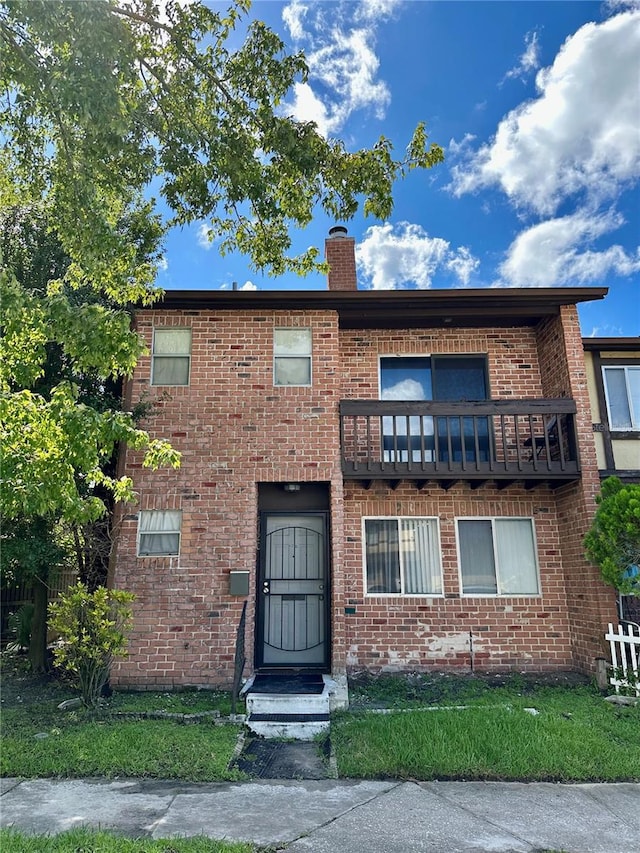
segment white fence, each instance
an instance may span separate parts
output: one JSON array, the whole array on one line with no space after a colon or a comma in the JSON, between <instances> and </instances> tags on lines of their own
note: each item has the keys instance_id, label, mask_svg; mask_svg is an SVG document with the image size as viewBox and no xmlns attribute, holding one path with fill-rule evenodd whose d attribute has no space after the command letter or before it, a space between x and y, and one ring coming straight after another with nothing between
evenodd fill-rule
<instances>
[{"instance_id":1,"label":"white fence","mask_svg":"<svg viewBox=\"0 0 640 853\"><path fill-rule=\"evenodd\" d=\"M617 694L621 688L628 690L635 691L636 696L640 696L640 630L629 623L626 627L619 624L615 633L613 624L609 622L609 630L605 637L610 643L612 670L612 674L608 681L614 686Z\"/></svg>"}]
</instances>

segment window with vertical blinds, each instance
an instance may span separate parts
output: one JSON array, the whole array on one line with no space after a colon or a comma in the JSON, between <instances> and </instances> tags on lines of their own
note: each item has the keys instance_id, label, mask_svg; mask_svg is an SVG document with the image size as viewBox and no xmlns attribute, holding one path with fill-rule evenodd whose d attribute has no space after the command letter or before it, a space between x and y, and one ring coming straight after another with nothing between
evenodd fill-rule
<instances>
[{"instance_id":1,"label":"window with vertical blinds","mask_svg":"<svg viewBox=\"0 0 640 853\"><path fill-rule=\"evenodd\" d=\"M535 537L532 518L475 518L457 520L460 574L463 595L539 595L538 570Z\"/></svg>"},{"instance_id":2,"label":"window with vertical blinds","mask_svg":"<svg viewBox=\"0 0 640 853\"><path fill-rule=\"evenodd\" d=\"M438 520L434 518L420 518L403 517L399 518L364 518L364 529L366 589L368 594L422 595L442 595L442 574L440 558L439 531Z\"/></svg>"}]
</instances>

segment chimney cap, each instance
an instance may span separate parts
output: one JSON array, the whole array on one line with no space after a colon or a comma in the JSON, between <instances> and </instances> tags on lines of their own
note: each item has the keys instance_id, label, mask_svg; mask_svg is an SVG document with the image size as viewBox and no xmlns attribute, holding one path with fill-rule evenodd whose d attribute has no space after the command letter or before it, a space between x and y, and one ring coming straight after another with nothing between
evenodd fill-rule
<instances>
[{"instance_id":1,"label":"chimney cap","mask_svg":"<svg viewBox=\"0 0 640 853\"><path fill-rule=\"evenodd\" d=\"M346 237L348 233L348 229L342 225L333 225L329 230L329 238L342 237Z\"/></svg>"}]
</instances>

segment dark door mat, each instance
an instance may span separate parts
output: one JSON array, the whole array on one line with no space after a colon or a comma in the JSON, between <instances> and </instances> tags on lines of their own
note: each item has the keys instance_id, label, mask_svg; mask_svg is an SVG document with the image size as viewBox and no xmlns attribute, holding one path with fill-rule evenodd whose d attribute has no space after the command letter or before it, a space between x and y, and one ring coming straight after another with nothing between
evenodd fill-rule
<instances>
[{"instance_id":1,"label":"dark door mat","mask_svg":"<svg viewBox=\"0 0 640 853\"><path fill-rule=\"evenodd\" d=\"M324 688L324 682L321 674L276 674L258 673L255 677L254 682L249 691L252 693L298 695L309 694L321 694Z\"/></svg>"},{"instance_id":2,"label":"dark door mat","mask_svg":"<svg viewBox=\"0 0 640 853\"><path fill-rule=\"evenodd\" d=\"M240 754L233 762L233 766L252 778L271 779L291 779L320 780L332 777L329 762L330 750L329 737L323 743L298 741L285 742L260 738L248 738Z\"/></svg>"}]
</instances>

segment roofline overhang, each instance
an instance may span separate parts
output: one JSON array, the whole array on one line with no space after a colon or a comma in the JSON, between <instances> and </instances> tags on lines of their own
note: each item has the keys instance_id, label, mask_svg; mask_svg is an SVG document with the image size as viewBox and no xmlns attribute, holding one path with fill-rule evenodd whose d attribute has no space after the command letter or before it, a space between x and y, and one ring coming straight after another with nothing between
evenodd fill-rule
<instances>
[{"instance_id":1,"label":"roofline overhang","mask_svg":"<svg viewBox=\"0 0 640 853\"><path fill-rule=\"evenodd\" d=\"M599 338L591 337L582 339L584 349L588 351L612 350L625 351L640 351L640 336L636 337L606 337Z\"/></svg>"},{"instance_id":2,"label":"roofline overhang","mask_svg":"<svg viewBox=\"0 0 640 853\"><path fill-rule=\"evenodd\" d=\"M283 290L259 291L168 290L160 300L146 310L231 310L235 311L264 310L336 310L341 328L393 328L533 325L543 318L558 315L562 306L603 299L609 290L603 287L559 288L509 288L434 290L346 291Z\"/></svg>"}]
</instances>

